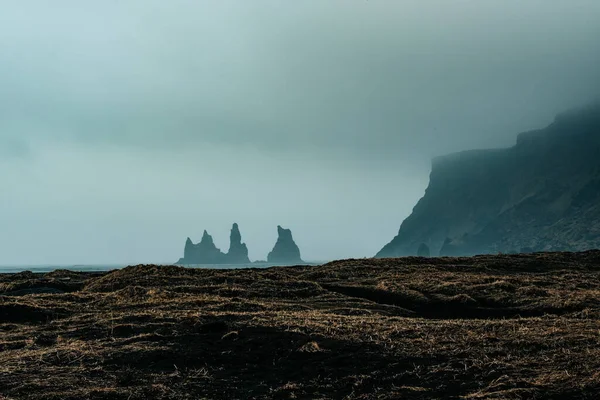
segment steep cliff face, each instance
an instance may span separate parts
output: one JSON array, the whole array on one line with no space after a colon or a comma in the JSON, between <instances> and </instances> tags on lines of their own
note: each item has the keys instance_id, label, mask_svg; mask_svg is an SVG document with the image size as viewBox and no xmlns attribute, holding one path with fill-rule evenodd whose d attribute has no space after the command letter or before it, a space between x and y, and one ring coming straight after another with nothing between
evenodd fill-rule
<instances>
[{"instance_id":1,"label":"steep cliff face","mask_svg":"<svg viewBox=\"0 0 600 400\"><path fill-rule=\"evenodd\" d=\"M559 115L548 128L519 134L515 147L504 149L467 151L434 159L428 188L410 216L403 222L397 236L378 253L376 257L390 257L416 255L421 242L429 246L432 255L468 255L485 253L560 250L581 250L600 247L600 104L585 109Z\"/></svg>"},{"instance_id":2,"label":"steep cliff face","mask_svg":"<svg viewBox=\"0 0 600 400\"><path fill-rule=\"evenodd\" d=\"M273 250L269 253L267 261L270 263L282 263L286 264L299 263L304 263L301 258L300 251L293 239L291 230L282 228L281 226L278 226L278 238Z\"/></svg>"}]
</instances>

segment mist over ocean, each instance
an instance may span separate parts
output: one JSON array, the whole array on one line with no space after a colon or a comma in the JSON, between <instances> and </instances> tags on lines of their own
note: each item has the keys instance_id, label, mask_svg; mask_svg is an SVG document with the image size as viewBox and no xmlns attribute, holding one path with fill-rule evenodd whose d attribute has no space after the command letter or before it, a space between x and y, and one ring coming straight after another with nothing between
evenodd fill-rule
<instances>
[{"instance_id":1,"label":"mist over ocean","mask_svg":"<svg viewBox=\"0 0 600 400\"><path fill-rule=\"evenodd\" d=\"M0 273L17 273L26 271L30 271L34 273L46 273L57 270L66 270L82 272L102 272L124 268L131 265L140 265L138 264L112 264L90 265L40 265L0 266ZM182 266L188 268L226 269L267 268L277 266L287 266L274 263L252 263L248 264L208 264L188 265ZM302 265L321 265L328 261L308 261ZM158 263L158 265L176 265L172 263Z\"/></svg>"}]
</instances>

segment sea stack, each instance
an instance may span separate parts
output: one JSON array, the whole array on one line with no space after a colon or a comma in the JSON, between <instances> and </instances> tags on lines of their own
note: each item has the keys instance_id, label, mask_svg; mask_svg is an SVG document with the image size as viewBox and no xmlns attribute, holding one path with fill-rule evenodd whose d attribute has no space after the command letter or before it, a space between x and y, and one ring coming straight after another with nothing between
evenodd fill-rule
<instances>
[{"instance_id":1,"label":"sea stack","mask_svg":"<svg viewBox=\"0 0 600 400\"><path fill-rule=\"evenodd\" d=\"M250 262L248 255L248 250L246 244L242 242L241 238L241 234L237 223L234 223L231 230L230 239L230 247L228 252L226 256L227 258L227 263L236 264L249 264Z\"/></svg>"},{"instance_id":2,"label":"sea stack","mask_svg":"<svg viewBox=\"0 0 600 400\"><path fill-rule=\"evenodd\" d=\"M193 263L200 264L220 264L224 262L224 255L215 245L212 236L205 230L202 237L201 242L197 245L195 249L196 253L195 262Z\"/></svg>"},{"instance_id":3,"label":"sea stack","mask_svg":"<svg viewBox=\"0 0 600 400\"><path fill-rule=\"evenodd\" d=\"M185 244L184 253L184 257L177 263L181 263L187 260L191 260L194 256L195 250L195 246L190 238L188 237Z\"/></svg>"},{"instance_id":4,"label":"sea stack","mask_svg":"<svg viewBox=\"0 0 600 400\"><path fill-rule=\"evenodd\" d=\"M189 237L187 238L184 251L184 257L178 261L178 264L221 264L226 262L226 255L221 252L215 245L212 237L205 229L201 242L197 244L194 244Z\"/></svg>"},{"instance_id":5,"label":"sea stack","mask_svg":"<svg viewBox=\"0 0 600 400\"><path fill-rule=\"evenodd\" d=\"M293 239L291 230L282 228L281 226L278 226L278 239L273 249L269 254L267 260L270 263L295 264L304 263L301 258L300 251Z\"/></svg>"},{"instance_id":6,"label":"sea stack","mask_svg":"<svg viewBox=\"0 0 600 400\"><path fill-rule=\"evenodd\" d=\"M228 253L224 254L215 245L212 236L205 230L200 243L194 244L190 238L187 238L184 250L184 256L176 263L182 265L207 264L249 264L248 251L246 244L242 243L238 224L234 223L231 230L230 239L230 247Z\"/></svg>"}]
</instances>

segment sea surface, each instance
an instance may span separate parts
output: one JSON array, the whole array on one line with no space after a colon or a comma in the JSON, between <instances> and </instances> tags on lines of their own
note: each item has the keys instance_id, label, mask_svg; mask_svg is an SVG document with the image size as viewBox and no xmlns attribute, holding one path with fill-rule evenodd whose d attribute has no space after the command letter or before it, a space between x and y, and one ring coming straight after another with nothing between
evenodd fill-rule
<instances>
[{"instance_id":1,"label":"sea surface","mask_svg":"<svg viewBox=\"0 0 600 400\"><path fill-rule=\"evenodd\" d=\"M0 266L0 273L16 273L26 271L30 271L36 273L45 273L60 269L65 270L88 272L108 271L123 268L129 265L137 265L135 264L110 264L88 265L40 265ZM276 266L282 266L281 264L265 263L252 263L248 264L213 264L191 265L185 265L185 267L194 268L227 269L265 268ZM325 263L327 261L320 261L316 262L307 262L306 265L320 265ZM172 264L158 264L161 265L174 265Z\"/></svg>"}]
</instances>

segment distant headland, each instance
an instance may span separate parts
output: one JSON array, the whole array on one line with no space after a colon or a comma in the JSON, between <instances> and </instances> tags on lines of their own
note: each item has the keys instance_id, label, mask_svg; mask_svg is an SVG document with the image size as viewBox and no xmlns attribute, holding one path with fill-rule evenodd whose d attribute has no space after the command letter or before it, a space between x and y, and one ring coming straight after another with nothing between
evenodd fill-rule
<instances>
[{"instance_id":1,"label":"distant headland","mask_svg":"<svg viewBox=\"0 0 600 400\"><path fill-rule=\"evenodd\" d=\"M439 157L433 160L429 185L424 195L401 225L398 235L380 250L375 257L386 258L418 255L445 256L469 256L479 254L545 252L550 251L581 251L600 248L600 101L588 106L561 114L547 128L521 133L513 147L503 149L471 150Z\"/></svg>"},{"instance_id":2,"label":"distant headland","mask_svg":"<svg viewBox=\"0 0 600 400\"><path fill-rule=\"evenodd\" d=\"M234 223L231 230L230 237L230 246L227 253L223 253L214 243L212 236L205 230L200 242L195 245L188 236L185 244L184 253L184 257L178 260L177 264L182 265L215 264L250 264L251 262L248 256L248 249L245 243L242 243L241 235L238 224ZM270 263L291 264L303 264L304 262L301 257L299 248L294 241L292 235L291 230L277 226L278 238L273 249L268 255L266 262Z\"/></svg>"}]
</instances>

